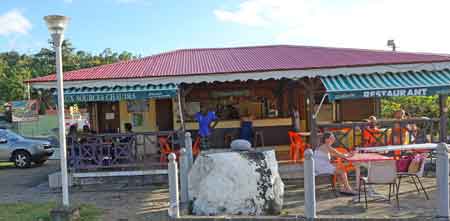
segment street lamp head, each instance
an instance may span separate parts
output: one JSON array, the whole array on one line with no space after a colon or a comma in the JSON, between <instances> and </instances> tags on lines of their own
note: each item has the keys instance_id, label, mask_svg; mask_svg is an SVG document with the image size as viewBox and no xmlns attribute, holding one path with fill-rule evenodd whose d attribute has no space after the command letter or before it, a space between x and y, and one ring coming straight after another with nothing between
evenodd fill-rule
<instances>
[{"instance_id":1,"label":"street lamp head","mask_svg":"<svg viewBox=\"0 0 450 221\"><path fill-rule=\"evenodd\" d=\"M64 32L64 30L68 23L69 19L69 17L58 15L47 15L49 16L45 16L44 19L45 20L48 27L49 31L52 35L55 34L62 35Z\"/></svg>"},{"instance_id":2,"label":"street lamp head","mask_svg":"<svg viewBox=\"0 0 450 221\"><path fill-rule=\"evenodd\" d=\"M392 39L391 39L387 41L387 46L391 47L393 51L396 51L396 45L394 40Z\"/></svg>"},{"instance_id":3,"label":"street lamp head","mask_svg":"<svg viewBox=\"0 0 450 221\"><path fill-rule=\"evenodd\" d=\"M395 45L395 41L391 39L387 41L387 46L394 46Z\"/></svg>"}]
</instances>

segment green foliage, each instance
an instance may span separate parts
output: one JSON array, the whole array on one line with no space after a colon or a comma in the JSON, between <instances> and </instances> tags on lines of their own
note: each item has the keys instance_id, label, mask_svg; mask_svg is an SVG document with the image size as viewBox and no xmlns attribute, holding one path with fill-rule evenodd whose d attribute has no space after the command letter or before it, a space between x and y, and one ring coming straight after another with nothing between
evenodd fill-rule
<instances>
[{"instance_id":1,"label":"green foliage","mask_svg":"<svg viewBox=\"0 0 450 221\"><path fill-rule=\"evenodd\" d=\"M392 118L394 112L400 109L403 109L413 117L427 117L434 118L439 117L439 109L438 96L411 96L407 97L395 97L383 99L381 101L381 114L383 118Z\"/></svg>"},{"instance_id":2,"label":"green foliage","mask_svg":"<svg viewBox=\"0 0 450 221\"><path fill-rule=\"evenodd\" d=\"M43 48L38 52L34 54L23 54L13 51L0 53L0 99L7 101L24 99L26 95L26 86L23 82L29 79L54 73L55 69L55 52L49 41L49 48ZM128 60L136 58L132 53L125 51L120 54L112 51L109 47L97 55L80 50L76 51L69 40L64 40L62 47L63 64L64 71L68 71L86 68ZM52 101L51 97L53 93L44 91L40 93L32 93L32 99L40 99L47 106L51 106Z\"/></svg>"},{"instance_id":3,"label":"green foliage","mask_svg":"<svg viewBox=\"0 0 450 221\"><path fill-rule=\"evenodd\" d=\"M399 97L395 97L383 99L381 101L381 114L383 118L392 118L393 114L396 110L403 109L413 117L420 117L439 118L440 116L439 103L439 99L437 95L435 96L421 96ZM450 115L448 115L448 124L447 126L450 130ZM449 105L447 102L447 108Z\"/></svg>"}]
</instances>

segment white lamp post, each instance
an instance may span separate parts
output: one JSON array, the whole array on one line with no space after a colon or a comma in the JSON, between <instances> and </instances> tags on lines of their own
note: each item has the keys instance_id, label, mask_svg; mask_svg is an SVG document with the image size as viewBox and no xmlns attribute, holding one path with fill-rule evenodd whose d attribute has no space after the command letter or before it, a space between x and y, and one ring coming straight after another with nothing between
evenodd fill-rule
<instances>
[{"instance_id":1,"label":"white lamp post","mask_svg":"<svg viewBox=\"0 0 450 221\"><path fill-rule=\"evenodd\" d=\"M69 207L68 177L67 171L66 148L65 124L64 105L63 81L62 58L61 48L64 36L64 30L69 21L68 17L57 15L51 15L43 17L47 25L53 41L53 45L55 49L56 55L56 74L57 78L58 112L59 133L60 151L60 157L62 186L63 206Z\"/></svg>"}]
</instances>

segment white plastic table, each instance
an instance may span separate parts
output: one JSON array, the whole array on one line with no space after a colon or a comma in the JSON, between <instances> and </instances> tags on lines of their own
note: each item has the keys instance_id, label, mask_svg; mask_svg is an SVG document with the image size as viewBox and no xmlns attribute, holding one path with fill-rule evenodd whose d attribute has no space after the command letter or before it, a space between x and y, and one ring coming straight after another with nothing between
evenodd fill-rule
<instances>
[{"instance_id":1,"label":"white plastic table","mask_svg":"<svg viewBox=\"0 0 450 221\"><path fill-rule=\"evenodd\" d=\"M376 153L356 153L351 157L345 159L345 160L354 164L355 166L356 181L356 185L357 189L359 187L360 179L360 167L371 162L378 161L394 160L392 159L394 158L384 156Z\"/></svg>"},{"instance_id":2,"label":"white plastic table","mask_svg":"<svg viewBox=\"0 0 450 221\"><path fill-rule=\"evenodd\" d=\"M397 145L380 146L374 147L360 147L356 148L356 151L373 152L383 152L387 151L404 150L422 150L427 149L431 150L436 149L438 144L436 143L426 143L422 144L417 144Z\"/></svg>"}]
</instances>

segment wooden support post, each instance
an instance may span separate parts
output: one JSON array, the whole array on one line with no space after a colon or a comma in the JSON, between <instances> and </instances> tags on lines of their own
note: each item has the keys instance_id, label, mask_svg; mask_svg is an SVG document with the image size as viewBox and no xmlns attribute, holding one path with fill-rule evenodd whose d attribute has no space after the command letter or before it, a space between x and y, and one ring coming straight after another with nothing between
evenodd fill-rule
<instances>
[{"instance_id":1,"label":"wooden support post","mask_svg":"<svg viewBox=\"0 0 450 221\"><path fill-rule=\"evenodd\" d=\"M310 135L309 139L309 143L313 149L314 148L318 145L318 138L316 120L314 116L315 112L315 100L314 93L317 87L313 79L308 78L300 82L304 88L305 88L308 100L309 106L308 120L309 124Z\"/></svg>"},{"instance_id":2,"label":"wooden support post","mask_svg":"<svg viewBox=\"0 0 450 221\"><path fill-rule=\"evenodd\" d=\"M290 113L292 111L294 106L298 108L297 105L298 107L298 105L294 103L295 91L295 86L293 82L289 82L288 87L288 108Z\"/></svg>"},{"instance_id":3,"label":"wooden support post","mask_svg":"<svg viewBox=\"0 0 450 221\"><path fill-rule=\"evenodd\" d=\"M316 125L315 112L315 101L314 94L312 90L308 90L309 110L309 119L308 117L309 122L310 136L310 140L309 142L312 148L315 148L318 144L318 138Z\"/></svg>"},{"instance_id":4,"label":"wooden support post","mask_svg":"<svg viewBox=\"0 0 450 221\"><path fill-rule=\"evenodd\" d=\"M277 107L279 115L279 116L284 117L286 113L283 112L284 100L284 91L287 84L288 83L284 80L280 80L278 85L273 91L274 96L277 97Z\"/></svg>"},{"instance_id":5,"label":"wooden support post","mask_svg":"<svg viewBox=\"0 0 450 221\"><path fill-rule=\"evenodd\" d=\"M288 111L289 115L287 115L291 117L292 126L292 130L296 131L300 131L300 122L298 99L295 89L296 83L295 81L290 81L288 84ZM293 99L296 98L295 100Z\"/></svg>"},{"instance_id":6,"label":"wooden support post","mask_svg":"<svg viewBox=\"0 0 450 221\"><path fill-rule=\"evenodd\" d=\"M446 143L447 142L448 130L448 110L447 101L448 95L439 95L439 99L440 115L440 124L439 122L440 128L440 142Z\"/></svg>"},{"instance_id":7,"label":"wooden support post","mask_svg":"<svg viewBox=\"0 0 450 221\"><path fill-rule=\"evenodd\" d=\"M182 96L182 87L180 86L178 86L177 97L177 101L179 114L181 129L183 131L185 131L184 117L182 101L181 102Z\"/></svg>"}]
</instances>

